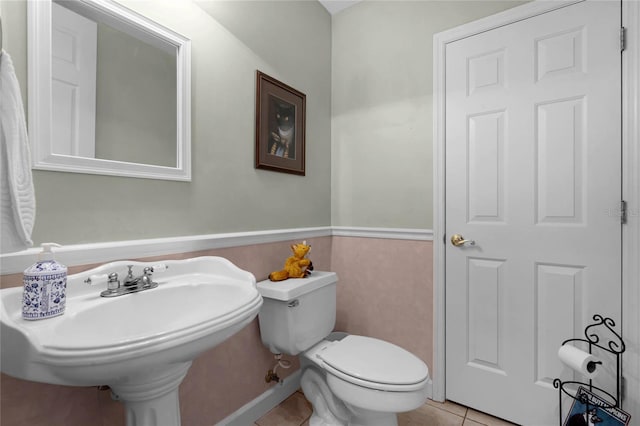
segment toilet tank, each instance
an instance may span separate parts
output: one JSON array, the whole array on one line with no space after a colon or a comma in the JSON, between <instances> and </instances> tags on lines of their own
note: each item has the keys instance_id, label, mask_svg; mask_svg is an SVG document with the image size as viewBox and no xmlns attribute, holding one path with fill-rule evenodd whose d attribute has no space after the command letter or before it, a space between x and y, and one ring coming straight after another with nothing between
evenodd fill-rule
<instances>
[{"instance_id":1,"label":"toilet tank","mask_svg":"<svg viewBox=\"0 0 640 426\"><path fill-rule=\"evenodd\" d=\"M320 341L330 334L335 325L336 313L336 291L337 275L333 272L314 271L308 278L290 279L278 282L267 280L258 283L257 288L263 298L263 304L258 316L262 342L274 354L280 353L294 355L304 351Z\"/></svg>"}]
</instances>

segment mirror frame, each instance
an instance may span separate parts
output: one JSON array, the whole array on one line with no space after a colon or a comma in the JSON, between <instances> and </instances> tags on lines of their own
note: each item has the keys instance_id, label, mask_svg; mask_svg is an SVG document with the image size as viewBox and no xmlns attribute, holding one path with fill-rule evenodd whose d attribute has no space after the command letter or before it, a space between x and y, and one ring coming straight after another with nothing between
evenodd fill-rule
<instances>
[{"instance_id":1,"label":"mirror frame","mask_svg":"<svg viewBox=\"0 0 640 426\"><path fill-rule=\"evenodd\" d=\"M29 134L31 141L33 169L168 180L191 181L191 41L185 37L111 0L74 0L107 16L112 26L131 26L138 32L152 38L158 38L176 48L177 82L177 102L176 167L161 166L101 159L78 157L53 153L51 140L52 118L52 108L51 13L51 0L28 0L27 12L28 18L28 104Z\"/></svg>"}]
</instances>

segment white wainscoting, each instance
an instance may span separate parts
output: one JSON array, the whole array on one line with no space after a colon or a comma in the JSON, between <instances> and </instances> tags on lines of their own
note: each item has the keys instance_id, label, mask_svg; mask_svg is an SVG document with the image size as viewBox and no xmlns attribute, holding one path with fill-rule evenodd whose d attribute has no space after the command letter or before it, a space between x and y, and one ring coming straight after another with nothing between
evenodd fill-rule
<instances>
[{"instance_id":1,"label":"white wainscoting","mask_svg":"<svg viewBox=\"0 0 640 426\"><path fill-rule=\"evenodd\" d=\"M121 259L134 259L147 257L168 255L206 250L250 245L330 236L429 241L433 240L433 231L428 229L382 228L360 227L328 227L320 227L229 233L111 242L69 245L56 249L55 256L58 261L68 266L72 266L96 263L104 263ZM251 424L264 415L291 395L300 387L300 370L285 379L282 383L273 387L246 404L219 422L217 426L230 426ZM32 248L23 251L0 256L0 275L19 273L36 260L40 248ZM432 383L430 379L427 391L428 397L432 397Z\"/></svg>"}]
</instances>

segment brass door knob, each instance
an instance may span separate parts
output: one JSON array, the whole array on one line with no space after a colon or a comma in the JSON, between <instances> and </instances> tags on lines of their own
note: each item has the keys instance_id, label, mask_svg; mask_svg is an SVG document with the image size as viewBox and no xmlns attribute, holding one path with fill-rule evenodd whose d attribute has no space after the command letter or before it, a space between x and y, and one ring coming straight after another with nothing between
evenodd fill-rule
<instances>
[{"instance_id":1,"label":"brass door knob","mask_svg":"<svg viewBox=\"0 0 640 426\"><path fill-rule=\"evenodd\" d=\"M466 240L462 235L458 234L454 234L451 238L451 242L454 246L458 247L463 246L466 244L473 245L471 246L475 245L475 241L471 240Z\"/></svg>"}]
</instances>

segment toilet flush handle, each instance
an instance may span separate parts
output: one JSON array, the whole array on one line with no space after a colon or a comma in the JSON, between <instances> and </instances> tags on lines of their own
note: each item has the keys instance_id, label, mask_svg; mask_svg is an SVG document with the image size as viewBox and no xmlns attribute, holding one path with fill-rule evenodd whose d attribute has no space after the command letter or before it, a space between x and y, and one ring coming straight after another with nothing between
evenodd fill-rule
<instances>
[{"instance_id":1,"label":"toilet flush handle","mask_svg":"<svg viewBox=\"0 0 640 426\"><path fill-rule=\"evenodd\" d=\"M289 308L293 308L298 306L299 304L299 300L297 299L294 300L289 302L287 305Z\"/></svg>"}]
</instances>

